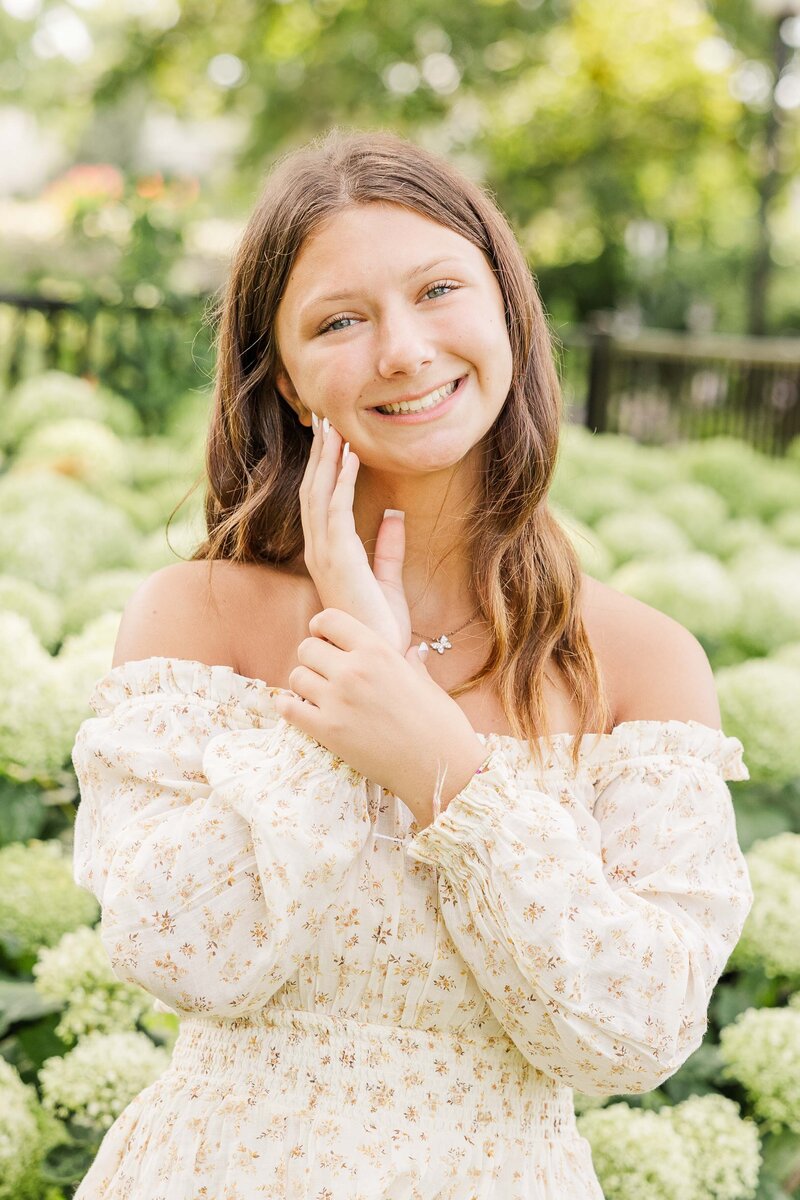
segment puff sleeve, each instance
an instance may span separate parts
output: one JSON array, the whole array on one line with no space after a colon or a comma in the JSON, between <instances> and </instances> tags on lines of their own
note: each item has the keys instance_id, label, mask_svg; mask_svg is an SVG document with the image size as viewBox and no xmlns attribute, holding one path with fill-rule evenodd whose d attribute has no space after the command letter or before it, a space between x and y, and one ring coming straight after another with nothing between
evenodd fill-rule
<instances>
[{"instance_id":1,"label":"puff sleeve","mask_svg":"<svg viewBox=\"0 0 800 1200\"><path fill-rule=\"evenodd\" d=\"M86 720L77 732L72 755L81 795L74 828L74 879L96 896L101 906L100 934L118 978L138 984L175 1012L233 1015L260 1008L301 965L319 933L325 915L356 864L371 828L367 780L311 737L278 715L266 684L237 675L231 668L173 659L151 659L118 666L96 686L90 703L97 716Z\"/></svg>"},{"instance_id":2,"label":"puff sleeve","mask_svg":"<svg viewBox=\"0 0 800 1200\"><path fill-rule=\"evenodd\" d=\"M491 749L484 772L474 777L434 821L407 844L409 857L436 867L442 913L451 935L496 1016L524 1056L544 1074L587 1095L641 1094L656 1087L680 1067L704 1039L710 996L739 937L753 900L747 866L738 843L732 799L725 779L749 779L740 741L696 722L631 721L618 726L584 762L592 774L594 799L579 818L555 796L522 779L501 747Z\"/></svg>"}]
</instances>

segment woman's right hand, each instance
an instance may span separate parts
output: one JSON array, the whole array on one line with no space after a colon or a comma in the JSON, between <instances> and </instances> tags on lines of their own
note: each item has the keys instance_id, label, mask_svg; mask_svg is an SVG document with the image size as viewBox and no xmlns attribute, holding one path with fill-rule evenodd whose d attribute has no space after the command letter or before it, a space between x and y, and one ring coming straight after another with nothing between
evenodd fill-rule
<instances>
[{"instance_id":1,"label":"woman's right hand","mask_svg":"<svg viewBox=\"0 0 800 1200\"><path fill-rule=\"evenodd\" d=\"M355 528L353 513L354 492L359 462L353 451L341 465L342 438L332 425L323 441L322 421L317 420L307 467L299 491L305 545L304 560L324 608L336 608L349 613L380 635L403 656L411 644L411 619L403 587L402 572L405 549L405 532L402 518L395 516L385 517L378 531L372 569L363 544Z\"/></svg>"}]
</instances>

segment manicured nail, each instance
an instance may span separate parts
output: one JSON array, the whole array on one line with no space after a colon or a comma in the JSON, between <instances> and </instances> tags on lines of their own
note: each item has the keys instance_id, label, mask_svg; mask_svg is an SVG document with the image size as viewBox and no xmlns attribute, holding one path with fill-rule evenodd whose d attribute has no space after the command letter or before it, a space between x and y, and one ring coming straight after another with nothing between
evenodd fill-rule
<instances>
[{"instance_id":1,"label":"manicured nail","mask_svg":"<svg viewBox=\"0 0 800 1200\"><path fill-rule=\"evenodd\" d=\"M312 410L312 428L314 433L316 433L318 429L319 425L319 419L316 414Z\"/></svg>"},{"instance_id":2,"label":"manicured nail","mask_svg":"<svg viewBox=\"0 0 800 1200\"><path fill-rule=\"evenodd\" d=\"M330 428L330 423L327 417L324 417L322 423L323 441L325 441L329 432Z\"/></svg>"},{"instance_id":3,"label":"manicured nail","mask_svg":"<svg viewBox=\"0 0 800 1200\"><path fill-rule=\"evenodd\" d=\"M384 518L392 516L397 516L404 521L404 510L386 509L383 514Z\"/></svg>"},{"instance_id":4,"label":"manicured nail","mask_svg":"<svg viewBox=\"0 0 800 1200\"><path fill-rule=\"evenodd\" d=\"M350 453L349 442L345 442L342 452L342 467L345 464Z\"/></svg>"},{"instance_id":5,"label":"manicured nail","mask_svg":"<svg viewBox=\"0 0 800 1200\"><path fill-rule=\"evenodd\" d=\"M418 657L422 660L428 659L429 651L429 647L427 643L423 641L419 644L418 649Z\"/></svg>"}]
</instances>

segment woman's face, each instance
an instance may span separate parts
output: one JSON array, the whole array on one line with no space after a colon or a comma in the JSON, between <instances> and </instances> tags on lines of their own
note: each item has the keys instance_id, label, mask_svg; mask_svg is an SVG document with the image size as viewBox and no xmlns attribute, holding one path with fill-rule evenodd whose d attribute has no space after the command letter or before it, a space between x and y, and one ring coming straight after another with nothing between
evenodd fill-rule
<instances>
[{"instance_id":1,"label":"woman's face","mask_svg":"<svg viewBox=\"0 0 800 1200\"><path fill-rule=\"evenodd\" d=\"M507 397L512 377L512 357L500 287L483 253L467 239L416 212L395 204L374 203L350 208L327 220L303 245L291 271L277 314L276 331L284 369L277 374L278 388L308 425L311 411L326 416L366 467L429 470L457 463L493 425ZM412 419L391 419L378 412L376 407L427 396L441 388L442 403Z\"/></svg>"}]
</instances>

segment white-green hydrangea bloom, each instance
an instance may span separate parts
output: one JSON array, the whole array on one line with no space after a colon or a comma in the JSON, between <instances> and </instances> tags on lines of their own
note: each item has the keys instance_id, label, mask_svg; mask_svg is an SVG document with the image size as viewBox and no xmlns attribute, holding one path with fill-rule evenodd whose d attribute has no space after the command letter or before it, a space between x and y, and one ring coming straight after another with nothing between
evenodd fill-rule
<instances>
[{"instance_id":1,"label":"white-green hydrangea bloom","mask_svg":"<svg viewBox=\"0 0 800 1200\"><path fill-rule=\"evenodd\" d=\"M571 514L551 504L550 508L553 515L569 538L579 558L583 571L600 581L606 579L613 569L613 561L612 556L590 527Z\"/></svg>"},{"instance_id":2,"label":"white-green hydrangea bloom","mask_svg":"<svg viewBox=\"0 0 800 1200\"><path fill-rule=\"evenodd\" d=\"M691 1159L693 1178L699 1194L706 1200L752 1200L757 1194L762 1158L757 1125L751 1119L741 1117L739 1104L717 1093L689 1097L675 1106L665 1106L659 1112L659 1117L668 1122L679 1136L683 1147Z\"/></svg>"},{"instance_id":3,"label":"white-green hydrangea bloom","mask_svg":"<svg viewBox=\"0 0 800 1200\"><path fill-rule=\"evenodd\" d=\"M557 475L549 494L553 502L561 509L575 516L586 524L593 525L603 516L620 511L635 511L641 504L641 496L627 483L621 479L584 475L562 483Z\"/></svg>"},{"instance_id":4,"label":"white-green hydrangea bloom","mask_svg":"<svg viewBox=\"0 0 800 1200\"><path fill-rule=\"evenodd\" d=\"M720 669L714 674L722 717L722 725L728 735L738 737L744 745L744 756L752 781L782 784L800 777L800 739L797 734L800 705L800 671L792 666L766 658L749 660L736 665Z\"/></svg>"},{"instance_id":5,"label":"white-green hydrangea bloom","mask_svg":"<svg viewBox=\"0 0 800 1200\"><path fill-rule=\"evenodd\" d=\"M140 541L133 564L135 569L149 574L175 562L188 559L205 538L204 526L200 519L193 518L189 520L175 520L170 524L169 529L161 528L146 536Z\"/></svg>"},{"instance_id":6,"label":"white-green hydrangea bloom","mask_svg":"<svg viewBox=\"0 0 800 1200\"><path fill-rule=\"evenodd\" d=\"M86 418L106 425L120 437L132 437L141 433L142 427L138 412L129 402L102 387L60 371L51 371L21 381L3 401L3 420L0 429L0 446L10 450L16 448L28 433L39 427L69 418Z\"/></svg>"},{"instance_id":7,"label":"white-green hydrangea bloom","mask_svg":"<svg viewBox=\"0 0 800 1200\"><path fill-rule=\"evenodd\" d=\"M165 416L165 434L173 442L194 455L196 461L202 462L204 448L208 429L211 422L214 400L213 387L205 390L195 389L186 392L171 403Z\"/></svg>"},{"instance_id":8,"label":"white-green hydrangea bloom","mask_svg":"<svg viewBox=\"0 0 800 1200\"><path fill-rule=\"evenodd\" d=\"M769 838L755 841L745 855L754 893L754 901L745 923L740 940L732 953L730 965L734 967L761 966L768 977L784 976L800 980L800 939L797 932L797 915L800 910L800 834L785 832Z\"/></svg>"},{"instance_id":9,"label":"white-green hydrangea bloom","mask_svg":"<svg viewBox=\"0 0 800 1200\"><path fill-rule=\"evenodd\" d=\"M64 729L51 702L56 684L53 660L40 644L28 620L16 613L0 611L0 773L19 779L51 775L63 763Z\"/></svg>"},{"instance_id":10,"label":"white-green hydrangea bloom","mask_svg":"<svg viewBox=\"0 0 800 1200\"><path fill-rule=\"evenodd\" d=\"M101 1131L107 1130L130 1102L166 1070L170 1061L170 1054L155 1045L145 1034L138 1032L120 1032L105 1034L96 1032L89 1034L63 1056L47 1058L40 1071L39 1079L44 1107L59 1118L72 1120L78 1125Z\"/></svg>"},{"instance_id":11,"label":"white-green hydrangea bloom","mask_svg":"<svg viewBox=\"0 0 800 1200\"><path fill-rule=\"evenodd\" d=\"M121 613L110 610L87 622L79 633L69 635L63 642L59 654L54 662L58 670L65 667L68 662L87 662L86 675L90 684L103 673L110 669L116 637L118 632ZM97 676L91 673L98 668Z\"/></svg>"},{"instance_id":12,"label":"white-green hydrangea bloom","mask_svg":"<svg viewBox=\"0 0 800 1200\"><path fill-rule=\"evenodd\" d=\"M764 521L773 522L781 513L800 510L800 469L796 464L765 457L764 466L760 480L760 485L753 498L752 511Z\"/></svg>"},{"instance_id":13,"label":"white-green hydrangea bloom","mask_svg":"<svg viewBox=\"0 0 800 1200\"><path fill-rule=\"evenodd\" d=\"M98 904L94 896L74 883L71 858L58 841L32 839L26 843L13 843L0 848L0 939L10 957L17 958L37 954L41 947L55 945L65 933L87 924L94 924L99 914Z\"/></svg>"},{"instance_id":14,"label":"white-green hydrangea bloom","mask_svg":"<svg viewBox=\"0 0 800 1200\"><path fill-rule=\"evenodd\" d=\"M792 666L800 670L800 640L793 642L787 643L781 646L770 655L771 659L789 666Z\"/></svg>"},{"instance_id":15,"label":"white-green hydrangea bloom","mask_svg":"<svg viewBox=\"0 0 800 1200\"><path fill-rule=\"evenodd\" d=\"M38 641L50 651L61 641L62 622L62 608L58 598L27 580L21 579L10 574L0 574L0 611L17 613L29 622Z\"/></svg>"},{"instance_id":16,"label":"white-green hydrangea bloom","mask_svg":"<svg viewBox=\"0 0 800 1200\"><path fill-rule=\"evenodd\" d=\"M134 1029L141 1016L153 1008L153 997L137 985L119 980L114 973L98 928L83 926L64 935L56 946L42 948L33 969L37 991L46 998L66 1006L55 1032L66 1044L71 1045L88 1033L97 1031L107 1033Z\"/></svg>"},{"instance_id":17,"label":"white-green hydrangea bloom","mask_svg":"<svg viewBox=\"0 0 800 1200\"><path fill-rule=\"evenodd\" d=\"M800 507L800 473L794 465L782 464L758 452L746 443L732 437L718 437L680 444L672 449L676 458L687 469L695 480L706 484L719 493L728 504L733 516L752 516L769 521L780 512L793 507Z\"/></svg>"},{"instance_id":18,"label":"white-green hydrangea bloom","mask_svg":"<svg viewBox=\"0 0 800 1200\"><path fill-rule=\"evenodd\" d=\"M800 549L800 509L791 509L780 514L769 526L770 531L778 541L789 547Z\"/></svg>"},{"instance_id":19,"label":"white-green hydrangea bloom","mask_svg":"<svg viewBox=\"0 0 800 1200\"><path fill-rule=\"evenodd\" d=\"M95 490L95 494L99 496L106 502L129 516L141 534L146 534L165 527L173 512L183 499L187 490L182 484L173 481L155 484L145 491L132 489L126 485L113 482ZM177 520L180 514L188 512L190 501L184 501L173 520Z\"/></svg>"},{"instance_id":20,"label":"white-green hydrangea bloom","mask_svg":"<svg viewBox=\"0 0 800 1200\"><path fill-rule=\"evenodd\" d=\"M721 1030L719 1046L723 1064L723 1077L737 1080L746 1090L755 1114L768 1132L778 1132L784 1128L800 1135L800 1009L790 1006L781 1008L749 1008Z\"/></svg>"},{"instance_id":21,"label":"white-green hydrangea bloom","mask_svg":"<svg viewBox=\"0 0 800 1200\"><path fill-rule=\"evenodd\" d=\"M35 1088L24 1083L15 1068L0 1057L0 1200L35 1200L39 1195L39 1167L43 1151L41 1131L36 1114L39 1104Z\"/></svg>"},{"instance_id":22,"label":"white-green hydrangea bloom","mask_svg":"<svg viewBox=\"0 0 800 1200\"><path fill-rule=\"evenodd\" d=\"M12 472L0 478L0 559L6 572L28 580L48 591L61 594L98 570L131 564L138 547L139 535L126 515L104 504L76 482L46 471Z\"/></svg>"},{"instance_id":23,"label":"white-green hydrangea bloom","mask_svg":"<svg viewBox=\"0 0 800 1200\"><path fill-rule=\"evenodd\" d=\"M573 1104L574 1110L577 1115L595 1109L605 1107L610 1101L610 1096L596 1096L586 1095L573 1090Z\"/></svg>"},{"instance_id":24,"label":"white-green hydrangea bloom","mask_svg":"<svg viewBox=\"0 0 800 1200\"><path fill-rule=\"evenodd\" d=\"M95 683L111 670L115 645L122 615L121 611L108 611L87 624L79 634L70 635L62 645L59 655L53 660L54 678L50 704L62 738L56 752L67 755L65 761L69 764L71 751L78 728L84 719L93 716L88 704Z\"/></svg>"},{"instance_id":25,"label":"white-green hydrangea bloom","mask_svg":"<svg viewBox=\"0 0 800 1200\"><path fill-rule=\"evenodd\" d=\"M564 427L560 455L581 474L624 481L635 491L656 491L675 483L685 475L684 468L668 448L653 446L645 446L626 436L615 434L595 434L582 427L570 425Z\"/></svg>"},{"instance_id":26,"label":"white-green hydrangea bloom","mask_svg":"<svg viewBox=\"0 0 800 1200\"><path fill-rule=\"evenodd\" d=\"M18 447L14 468L42 468L60 473L91 488L102 485L106 480L126 480L130 473L129 452L124 442L107 427L96 421L77 417L53 422L30 431Z\"/></svg>"},{"instance_id":27,"label":"white-green hydrangea bloom","mask_svg":"<svg viewBox=\"0 0 800 1200\"><path fill-rule=\"evenodd\" d=\"M678 1132L656 1112L630 1106L622 1101L606 1107L585 1112L577 1118L578 1132L590 1142L593 1163L606 1200L706 1200L694 1184L691 1158Z\"/></svg>"},{"instance_id":28,"label":"white-green hydrangea bloom","mask_svg":"<svg viewBox=\"0 0 800 1200\"><path fill-rule=\"evenodd\" d=\"M73 647L68 639L57 658L51 657L40 644L27 620L16 613L0 611L0 773L15 779L39 781L43 786L58 781L63 772L71 770L71 751L77 729L83 719L92 715L87 703L94 682L111 667L120 614L107 614L98 628L87 628L86 639Z\"/></svg>"},{"instance_id":29,"label":"white-green hydrangea bloom","mask_svg":"<svg viewBox=\"0 0 800 1200\"><path fill-rule=\"evenodd\" d=\"M723 639L737 623L741 601L738 587L723 565L711 556L699 551L660 559L639 559L623 564L609 579L610 586L634 597L665 613L688 628L697 637Z\"/></svg>"},{"instance_id":30,"label":"white-green hydrangea bloom","mask_svg":"<svg viewBox=\"0 0 800 1200\"><path fill-rule=\"evenodd\" d=\"M728 506L722 497L710 487L701 483L681 481L653 495L650 499L652 506L679 526L687 535L694 546L704 551L715 553L720 531L729 518Z\"/></svg>"},{"instance_id":31,"label":"white-green hydrangea bloom","mask_svg":"<svg viewBox=\"0 0 800 1200\"><path fill-rule=\"evenodd\" d=\"M800 640L800 551L776 551L768 546L758 550L738 555L729 563L729 568L740 589L742 604L736 630L737 637L751 654L767 654L786 642Z\"/></svg>"},{"instance_id":32,"label":"white-green hydrangea bloom","mask_svg":"<svg viewBox=\"0 0 800 1200\"><path fill-rule=\"evenodd\" d=\"M121 613L133 593L146 578L145 573L126 569L118 569L113 571L99 572L81 583L66 595L63 604L64 633L69 635L79 632L91 621L108 612Z\"/></svg>"},{"instance_id":33,"label":"white-green hydrangea bloom","mask_svg":"<svg viewBox=\"0 0 800 1200\"><path fill-rule=\"evenodd\" d=\"M145 490L164 484L170 484L180 493L191 484L204 467L202 457L191 461L182 446L170 438L153 436L128 442L131 486Z\"/></svg>"},{"instance_id":34,"label":"white-green hydrangea bloom","mask_svg":"<svg viewBox=\"0 0 800 1200\"><path fill-rule=\"evenodd\" d=\"M663 558L692 552L692 546L688 537L672 520L655 510L645 509L639 504L632 510L609 513L598 520L595 525L596 532L613 556L617 566L632 559Z\"/></svg>"},{"instance_id":35,"label":"white-green hydrangea bloom","mask_svg":"<svg viewBox=\"0 0 800 1200\"><path fill-rule=\"evenodd\" d=\"M714 549L719 558L726 561L734 559L739 555L760 551L766 546L779 547L772 534L771 527L752 517L738 517L724 524L718 532Z\"/></svg>"}]
</instances>

